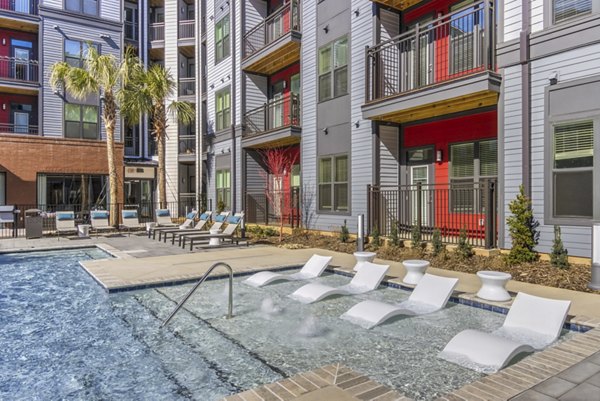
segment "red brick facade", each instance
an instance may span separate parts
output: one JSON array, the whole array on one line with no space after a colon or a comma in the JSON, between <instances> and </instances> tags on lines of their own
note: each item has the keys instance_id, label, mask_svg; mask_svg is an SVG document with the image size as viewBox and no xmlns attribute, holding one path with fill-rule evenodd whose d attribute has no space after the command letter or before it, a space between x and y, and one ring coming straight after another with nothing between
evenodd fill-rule
<instances>
[{"instance_id":1,"label":"red brick facade","mask_svg":"<svg viewBox=\"0 0 600 401\"><path fill-rule=\"evenodd\" d=\"M0 172L6 172L6 204L33 204L37 203L36 194L36 181L38 173L83 174L89 174L108 175L106 142L100 141L65 139L20 135L0 134ZM119 198L118 202L122 202L124 148L122 143L116 143L115 157L118 176Z\"/></svg>"}]
</instances>

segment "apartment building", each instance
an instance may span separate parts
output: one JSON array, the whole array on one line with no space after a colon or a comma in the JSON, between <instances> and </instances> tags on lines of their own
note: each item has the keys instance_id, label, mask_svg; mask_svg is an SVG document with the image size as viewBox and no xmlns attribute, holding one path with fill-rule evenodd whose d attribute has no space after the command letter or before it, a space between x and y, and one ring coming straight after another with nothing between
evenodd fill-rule
<instances>
[{"instance_id":1,"label":"apartment building","mask_svg":"<svg viewBox=\"0 0 600 401\"><path fill-rule=\"evenodd\" d=\"M103 204L107 203L107 157L104 128L100 116L100 97L94 95L81 102L62 91L54 91L48 83L50 65L61 60L74 65L80 65L88 45L96 46L101 52L114 54L120 58L122 50L121 6L119 2L88 0L2 0L0 4L0 135L2 143L0 150L0 202L25 205L56 205L79 204L85 199ZM123 147L120 142L116 147L119 176L122 181ZM116 140L121 141L119 126Z\"/></svg>"},{"instance_id":2,"label":"apartment building","mask_svg":"<svg viewBox=\"0 0 600 401\"><path fill-rule=\"evenodd\" d=\"M554 225L561 226L563 242L571 255L589 257L591 253L591 224L600 217L599 167L600 141L600 53L600 1L533 0L526 2L505 0L499 20L498 62L503 78L503 89L499 105L499 151L501 156L499 166L501 193L499 214L504 217L509 214L507 205L516 195L520 183L532 198L535 217L539 222L540 236L538 250L549 253L554 237ZM500 231L500 247L510 247L510 239L504 226Z\"/></svg>"}]
</instances>

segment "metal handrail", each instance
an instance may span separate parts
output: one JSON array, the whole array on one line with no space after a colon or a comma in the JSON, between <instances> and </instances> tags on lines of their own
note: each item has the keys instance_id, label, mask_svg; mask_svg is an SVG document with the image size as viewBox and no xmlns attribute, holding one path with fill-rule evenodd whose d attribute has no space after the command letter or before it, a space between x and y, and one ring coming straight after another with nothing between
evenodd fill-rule
<instances>
[{"instance_id":1,"label":"metal handrail","mask_svg":"<svg viewBox=\"0 0 600 401\"><path fill-rule=\"evenodd\" d=\"M228 302L229 300L227 319L232 318L233 300L233 296L232 292L233 288L233 271L230 265L226 263L222 262L217 262L211 266L208 270L192 288L186 295L169 316L161 325L161 328L167 325L170 321L175 315L183 306L191 296L197 289L207 278L212 271L217 267L222 265L228 269L229 273L229 293Z\"/></svg>"}]
</instances>

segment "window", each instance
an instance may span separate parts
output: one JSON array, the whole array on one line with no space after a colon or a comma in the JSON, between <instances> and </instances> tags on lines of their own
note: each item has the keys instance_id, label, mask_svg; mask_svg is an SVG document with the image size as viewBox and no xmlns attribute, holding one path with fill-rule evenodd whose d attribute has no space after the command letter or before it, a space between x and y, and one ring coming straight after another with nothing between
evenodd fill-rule
<instances>
[{"instance_id":1,"label":"window","mask_svg":"<svg viewBox=\"0 0 600 401\"><path fill-rule=\"evenodd\" d=\"M222 201L226 209L231 209L231 173L229 169L216 170L216 178L217 204Z\"/></svg>"},{"instance_id":2,"label":"window","mask_svg":"<svg viewBox=\"0 0 600 401\"><path fill-rule=\"evenodd\" d=\"M451 163L450 174L450 207L452 212L461 213L482 213L485 211L484 207L487 201L485 188L482 184L489 180L497 178L497 139L478 142L456 144L450 145L450 159Z\"/></svg>"},{"instance_id":3,"label":"window","mask_svg":"<svg viewBox=\"0 0 600 401\"><path fill-rule=\"evenodd\" d=\"M339 96L347 94L348 90L348 40L345 36L319 49L319 101L327 100Z\"/></svg>"},{"instance_id":4,"label":"window","mask_svg":"<svg viewBox=\"0 0 600 401\"><path fill-rule=\"evenodd\" d=\"M90 46L89 42L73 40L66 39L64 43L64 60L72 66L77 67L83 67L84 63L83 62L86 56L87 56L87 52ZM97 45L93 44L91 46L97 49Z\"/></svg>"},{"instance_id":5,"label":"window","mask_svg":"<svg viewBox=\"0 0 600 401\"><path fill-rule=\"evenodd\" d=\"M223 130L231 125L231 114L230 91L229 87L215 93L215 101L216 121L215 128L217 132Z\"/></svg>"},{"instance_id":6,"label":"window","mask_svg":"<svg viewBox=\"0 0 600 401\"><path fill-rule=\"evenodd\" d=\"M5 205L6 203L6 173L4 172L0 172L0 205Z\"/></svg>"},{"instance_id":7,"label":"window","mask_svg":"<svg viewBox=\"0 0 600 401\"><path fill-rule=\"evenodd\" d=\"M230 34L229 15L227 15L224 17L215 24L215 63L217 64L221 61L226 58L230 55L230 42L229 38Z\"/></svg>"},{"instance_id":8,"label":"window","mask_svg":"<svg viewBox=\"0 0 600 401\"><path fill-rule=\"evenodd\" d=\"M63 175L57 174L37 174L37 184L38 204L43 207L50 206L73 205L84 205L83 210L89 210L90 207L105 207L108 200L109 189L108 184L108 176L99 175L77 174L67 174Z\"/></svg>"},{"instance_id":9,"label":"window","mask_svg":"<svg viewBox=\"0 0 600 401\"><path fill-rule=\"evenodd\" d=\"M319 161L319 210L325 211L342 212L348 212L348 156L344 155L323 157Z\"/></svg>"},{"instance_id":10,"label":"window","mask_svg":"<svg viewBox=\"0 0 600 401\"><path fill-rule=\"evenodd\" d=\"M570 217L589 218L593 217L593 181L594 147L594 125L592 120L572 123L554 125L554 138L552 174L553 184L553 217Z\"/></svg>"},{"instance_id":11,"label":"window","mask_svg":"<svg viewBox=\"0 0 600 401\"><path fill-rule=\"evenodd\" d=\"M98 15L98 0L65 0L65 10L81 13L92 15Z\"/></svg>"},{"instance_id":12,"label":"window","mask_svg":"<svg viewBox=\"0 0 600 401\"><path fill-rule=\"evenodd\" d=\"M98 106L82 105L67 103L65 106L65 137L70 138L98 139Z\"/></svg>"},{"instance_id":13,"label":"window","mask_svg":"<svg viewBox=\"0 0 600 401\"><path fill-rule=\"evenodd\" d=\"M553 23L558 23L583 15L590 14L592 11L592 0L552 0L552 5Z\"/></svg>"}]
</instances>

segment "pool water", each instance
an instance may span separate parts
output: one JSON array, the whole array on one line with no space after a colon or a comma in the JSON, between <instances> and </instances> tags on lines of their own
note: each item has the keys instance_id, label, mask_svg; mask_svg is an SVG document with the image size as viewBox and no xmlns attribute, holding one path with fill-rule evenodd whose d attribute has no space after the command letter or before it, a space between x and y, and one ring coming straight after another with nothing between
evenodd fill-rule
<instances>
[{"instance_id":1,"label":"pool water","mask_svg":"<svg viewBox=\"0 0 600 401\"><path fill-rule=\"evenodd\" d=\"M159 325L192 285L184 285L128 292L109 295L77 265L78 260L104 258L108 256L99 250L82 250L0 255L0 325L0 346L3 351L0 361L0 399L171 400L212 400L304 371L339 362L415 399L426 400L480 378L481 374L441 360L436 356L453 335L466 328L491 330L500 326L505 316L476 308L452 304L443 311L426 316L397 319L369 331L340 319L339 315L361 300L372 299L398 303L409 296L408 292L387 287L361 296L332 298L312 305L299 304L286 296L303 284L298 282L285 282L256 289L242 284L243 277L236 278L234 284L234 319L224 319L227 308L226 280L206 281L166 328L160 330ZM349 278L338 275L325 275L318 281L335 286L347 283Z\"/></svg>"}]
</instances>

